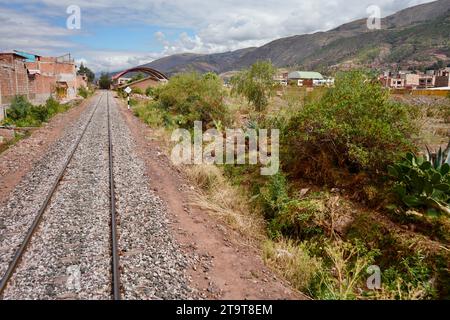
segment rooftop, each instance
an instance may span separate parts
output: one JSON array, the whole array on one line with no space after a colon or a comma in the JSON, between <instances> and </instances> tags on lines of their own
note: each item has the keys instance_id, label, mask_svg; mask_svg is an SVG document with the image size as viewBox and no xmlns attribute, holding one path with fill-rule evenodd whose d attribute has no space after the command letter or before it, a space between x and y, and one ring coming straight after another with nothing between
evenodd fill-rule
<instances>
[{"instance_id":1,"label":"rooftop","mask_svg":"<svg viewBox=\"0 0 450 320\"><path fill-rule=\"evenodd\" d=\"M290 73L289 72L288 78L291 79L306 79L321 80L325 78L318 72L300 71L295 71Z\"/></svg>"}]
</instances>

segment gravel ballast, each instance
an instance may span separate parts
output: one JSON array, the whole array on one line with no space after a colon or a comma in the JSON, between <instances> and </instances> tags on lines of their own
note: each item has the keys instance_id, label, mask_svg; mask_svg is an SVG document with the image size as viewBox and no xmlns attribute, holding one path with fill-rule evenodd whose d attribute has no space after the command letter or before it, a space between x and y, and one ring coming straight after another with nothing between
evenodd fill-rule
<instances>
[{"instance_id":1,"label":"gravel ballast","mask_svg":"<svg viewBox=\"0 0 450 320\"><path fill-rule=\"evenodd\" d=\"M24 177L19 185L15 188L7 202L0 206L0 276L4 274L13 255L19 246L23 239L25 234L31 225L40 207L43 203L56 178L63 168L64 164L70 155L81 132L85 126L100 97L101 96L97 96L86 110L74 124L66 129L63 135L34 166L34 168Z\"/></svg>"},{"instance_id":2,"label":"gravel ballast","mask_svg":"<svg viewBox=\"0 0 450 320\"><path fill-rule=\"evenodd\" d=\"M79 145L47 209L44 213L42 220L4 294L4 299L109 299L111 290L110 272L110 242L109 213L108 146L106 94L104 94L88 128Z\"/></svg>"},{"instance_id":3,"label":"gravel ballast","mask_svg":"<svg viewBox=\"0 0 450 320\"><path fill-rule=\"evenodd\" d=\"M189 286L185 274L188 264L187 260L174 240L169 229L169 221L166 207L162 200L149 188L148 178L145 173L145 165L136 152L136 144L129 129L120 114L115 100L110 99L111 111L114 166L117 212L119 216L119 246L122 252L120 263L122 270L121 279L122 280L124 299L186 299L193 298L194 292Z\"/></svg>"},{"instance_id":4,"label":"gravel ballast","mask_svg":"<svg viewBox=\"0 0 450 320\"><path fill-rule=\"evenodd\" d=\"M189 285L185 273L189 263L170 233L167 210L162 200L150 189L144 163L137 154L136 145L112 95L104 92L94 98L91 104L80 118L49 151L48 153L20 183L4 207L0 207L0 276L2 276L68 157L99 101L98 107L47 209L44 213L40 224L2 297L4 299L112 299L110 205L107 115L107 103L109 99L113 149L114 173L119 244L122 299L185 299L194 298L195 294Z\"/></svg>"}]
</instances>

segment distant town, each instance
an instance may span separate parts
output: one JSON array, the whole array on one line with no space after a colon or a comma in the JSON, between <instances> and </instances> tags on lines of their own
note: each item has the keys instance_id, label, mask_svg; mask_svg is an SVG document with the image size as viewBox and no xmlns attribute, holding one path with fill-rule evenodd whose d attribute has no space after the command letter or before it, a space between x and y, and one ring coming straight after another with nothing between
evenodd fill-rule
<instances>
[{"instance_id":1,"label":"distant town","mask_svg":"<svg viewBox=\"0 0 450 320\"><path fill-rule=\"evenodd\" d=\"M4 118L8 105L15 96L24 96L33 104L42 104L51 96L61 101L68 101L76 98L79 88L88 87L88 80L85 74L77 74L77 67L74 60L70 54L54 57L47 57L36 54L16 51L0 53L0 120ZM398 93L406 93L427 95L446 96L450 90L450 67L428 70L424 72L418 71L386 71L379 75L380 84L384 87L394 90ZM129 85L133 90L137 88L144 90L148 87L154 87L169 80L162 72L149 68L137 68L126 70L112 76L112 86L116 89L123 89ZM318 72L312 71L281 71L274 78L275 83L282 86L294 86L310 88L319 87L333 87L336 80L332 77L327 77ZM141 77L133 78L126 75L144 71ZM228 76L223 78L226 86L230 79Z\"/></svg>"}]
</instances>

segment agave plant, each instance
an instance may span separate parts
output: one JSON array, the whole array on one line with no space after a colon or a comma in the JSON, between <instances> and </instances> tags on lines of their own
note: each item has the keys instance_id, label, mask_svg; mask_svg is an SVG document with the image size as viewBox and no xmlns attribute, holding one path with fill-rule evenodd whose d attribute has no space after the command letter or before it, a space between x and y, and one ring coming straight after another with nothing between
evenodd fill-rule
<instances>
[{"instance_id":1,"label":"agave plant","mask_svg":"<svg viewBox=\"0 0 450 320\"><path fill-rule=\"evenodd\" d=\"M443 163L439 164L436 157L434 164L422 157L419 157L409 152L403 161L389 167L388 171L391 177L395 179L395 185L394 190L402 202L408 206L413 208L420 207L424 207L445 214L450 215L450 163Z\"/></svg>"},{"instance_id":2,"label":"agave plant","mask_svg":"<svg viewBox=\"0 0 450 320\"><path fill-rule=\"evenodd\" d=\"M448 145L446 149L444 151L441 146L438 151L434 153L430 151L430 150L427 145L427 148L426 161L430 162L432 164L433 168L437 169L441 168L444 164L449 164L450 166L450 140Z\"/></svg>"}]
</instances>

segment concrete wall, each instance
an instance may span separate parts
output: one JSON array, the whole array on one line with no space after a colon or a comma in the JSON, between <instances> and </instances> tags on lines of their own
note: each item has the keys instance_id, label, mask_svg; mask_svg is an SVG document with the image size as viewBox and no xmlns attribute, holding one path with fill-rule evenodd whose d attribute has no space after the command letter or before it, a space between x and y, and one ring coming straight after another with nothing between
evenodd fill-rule
<instances>
[{"instance_id":1,"label":"concrete wall","mask_svg":"<svg viewBox=\"0 0 450 320\"><path fill-rule=\"evenodd\" d=\"M444 97L448 96L449 93L450 95L450 90L416 90L398 89L394 89L390 92L393 94L411 95L416 96L433 96Z\"/></svg>"},{"instance_id":2,"label":"concrete wall","mask_svg":"<svg viewBox=\"0 0 450 320\"><path fill-rule=\"evenodd\" d=\"M415 87L419 86L419 84L420 76L416 74L406 74L405 76L406 86L410 86L415 88Z\"/></svg>"},{"instance_id":3,"label":"concrete wall","mask_svg":"<svg viewBox=\"0 0 450 320\"><path fill-rule=\"evenodd\" d=\"M0 121L2 121L6 115L6 107L1 105L0 106Z\"/></svg>"}]
</instances>

